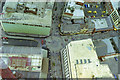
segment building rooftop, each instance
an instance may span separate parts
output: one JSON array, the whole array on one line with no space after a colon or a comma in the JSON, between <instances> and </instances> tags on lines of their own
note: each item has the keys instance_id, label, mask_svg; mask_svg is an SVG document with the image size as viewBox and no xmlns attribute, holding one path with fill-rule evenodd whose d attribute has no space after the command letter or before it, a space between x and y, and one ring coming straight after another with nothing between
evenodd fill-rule
<instances>
[{"instance_id":1,"label":"building rooftop","mask_svg":"<svg viewBox=\"0 0 120 80\"><path fill-rule=\"evenodd\" d=\"M107 28L108 27L107 23L105 19L92 19L94 20L90 20L95 23L95 27L96 29Z\"/></svg>"},{"instance_id":2,"label":"building rooftop","mask_svg":"<svg viewBox=\"0 0 120 80\"><path fill-rule=\"evenodd\" d=\"M23 76L23 78L38 78L38 77L39 76L39 78L46 78L47 77L48 69L48 65L49 59L47 57L47 50L42 49L39 47L29 47L13 46L3 46L2 49L2 53L0 53L0 57L2 58L12 71L14 71L14 70L19 72L25 75L28 74L28 75L28 76ZM29 75L31 75L32 75L32 71L34 75L34 72L37 76L38 74L38 76L35 77L36 76L30 77Z\"/></svg>"},{"instance_id":3,"label":"building rooftop","mask_svg":"<svg viewBox=\"0 0 120 80\"><path fill-rule=\"evenodd\" d=\"M111 73L110 69L109 69L108 65L104 64L100 64L95 50L93 43L91 39L86 39L88 40L73 41L68 44L69 54L71 65L71 70L72 74L71 74L73 78L92 78L93 76L99 78L110 78L108 77L112 78L114 76Z\"/></svg>"},{"instance_id":4,"label":"building rooftop","mask_svg":"<svg viewBox=\"0 0 120 80\"><path fill-rule=\"evenodd\" d=\"M73 2L69 1L68 0L68 4L67 2L65 9L66 8L63 15L65 16L66 15L70 15L71 13L71 18L73 19L77 19L84 18L83 5L84 1L82 0L78 0L76 1L71 1ZM77 3L78 3L78 4L77 5ZM80 3L80 4L79 5L79 3Z\"/></svg>"},{"instance_id":5,"label":"building rooftop","mask_svg":"<svg viewBox=\"0 0 120 80\"><path fill-rule=\"evenodd\" d=\"M17 70L26 71L37 72L41 72L42 65L42 61L43 57L40 55L31 55L23 54L25 55L21 54L11 54L7 53L9 54L2 54L4 53L0 54L0 58L1 56L2 58L9 67L11 70Z\"/></svg>"},{"instance_id":6,"label":"building rooftop","mask_svg":"<svg viewBox=\"0 0 120 80\"><path fill-rule=\"evenodd\" d=\"M1 51L2 49L2 53L6 54L4 53L10 53L13 54L11 53L15 54L13 53L20 54L40 54L44 56L47 56L47 51L43 49L42 49L39 47L28 47L20 46L16 46L4 45L4 47L3 45Z\"/></svg>"},{"instance_id":7,"label":"building rooftop","mask_svg":"<svg viewBox=\"0 0 120 80\"><path fill-rule=\"evenodd\" d=\"M19 1L21 0L16 0L14 3L13 0L6 0L6 1L3 7L3 12L2 10L3 15L0 16L2 20L3 25L2 26L3 30L10 35L11 35L15 34L21 36L21 35L23 36L27 36L25 35L29 36L40 37L45 37L50 35L50 33L52 22L52 11L54 3L54 0L51 2L38 2L41 0L37 0L33 2L29 1L28 2L25 0Z\"/></svg>"},{"instance_id":8,"label":"building rooftop","mask_svg":"<svg viewBox=\"0 0 120 80\"><path fill-rule=\"evenodd\" d=\"M26 2L17 0L16 2L11 2L8 0L7 0L4 7L3 8L3 14L4 12L3 21L18 23L29 24L31 24L45 26L51 26L52 22L52 10L54 2L50 3L52 2L47 3L45 2ZM12 4L13 6L10 5Z\"/></svg>"}]
</instances>

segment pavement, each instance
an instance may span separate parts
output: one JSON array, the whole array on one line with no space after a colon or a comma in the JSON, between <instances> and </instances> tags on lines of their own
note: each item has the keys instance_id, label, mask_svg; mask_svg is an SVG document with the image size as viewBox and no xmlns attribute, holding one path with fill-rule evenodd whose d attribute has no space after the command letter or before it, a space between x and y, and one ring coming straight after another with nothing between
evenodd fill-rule
<instances>
[{"instance_id":1,"label":"pavement","mask_svg":"<svg viewBox=\"0 0 120 80\"><path fill-rule=\"evenodd\" d=\"M52 69L50 69L48 74L49 74L51 75L47 78L62 78L62 71L61 67L60 52L59 52L63 47L63 45L61 44L63 41L64 40L60 37L59 32L59 31L58 27L57 27L60 21L60 19L59 19L61 15L63 6L64 5L63 1L62 3L57 3L55 2L54 8L53 11L54 9L53 13L54 17L53 16L54 19L52 23L53 23L51 27L52 27L52 29L51 36L45 39L46 41L46 45L48 49L49 47L50 51L50 56L49 54L50 58L50 61L51 65L50 63L51 68Z\"/></svg>"},{"instance_id":2,"label":"pavement","mask_svg":"<svg viewBox=\"0 0 120 80\"><path fill-rule=\"evenodd\" d=\"M51 69L49 71L50 76L47 78L51 77L49 78L62 78L62 75L61 62L59 58L60 56L60 50L68 44L69 42L79 40L91 38L94 40L104 39L107 38L111 37L118 36L119 32L111 31L106 32L102 33L101 32L97 33L93 34L95 35L85 34L72 35L66 36L60 36L59 33L60 33L58 28L58 24L60 23L59 17L62 15L59 13L63 12L59 10L62 10L62 6L59 6L64 4L60 3L55 3L55 8L57 5L57 7L56 11L53 11L54 18L52 26L52 29L51 36L45 39L46 41L46 45L48 49L49 47L50 53L50 57L51 65L50 63Z\"/></svg>"},{"instance_id":3,"label":"pavement","mask_svg":"<svg viewBox=\"0 0 120 80\"><path fill-rule=\"evenodd\" d=\"M2 42L1 37L2 33L1 26L0 24L0 46L2 46Z\"/></svg>"},{"instance_id":4,"label":"pavement","mask_svg":"<svg viewBox=\"0 0 120 80\"><path fill-rule=\"evenodd\" d=\"M20 46L26 46L33 47L37 47L38 46L38 42L37 41L29 40L19 39L21 40L15 39L8 39L7 43L8 42L9 43L5 45L9 45Z\"/></svg>"},{"instance_id":5,"label":"pavement","mask_svg":"<svg viewBox=\"0 0 120 80\"><path fill-rule=\"evenodd\" d=\"M93 42L94 40L98 40L103 39L111 37L118 36L120 33L116 31L110 31L102 33L101 32L93 34L94 35L88 34L80 34L76 35L62 36L58 33L60 33L58 27L59 22L60 24L60 19L64 4L64 2L55 2L55 5L53 11L53 20L51 28L52 30L50 36L46 38L36 38L34 39L38 41L38 45L39 47L43 47L44 46L48 48L49 50L50 51L48 56L50 60L49 63L50 61L49 67L48 78L62 78L62 70L61 65L60 54L60 50L68 44L69 42L79 40L85 39L92 38ZM46 42L46 44L42 45L41 42L41 40L45 40ZM13 40L12 42L14 42Z\"/></svg>"},{"instance_id":6,"label":"pavement","mask_svg":"<svg viewBox=\"0 0 120 80\"><path fill-rule=\"evenodd\" d=\"M111 59L108 59L103 62L100 63L103 64L108 64L109 67L113 75L114 73L118 78L119 68L119 63L118 62L120 61L117 61L113 58L109 58ZM120 56L119 59L117 60L120 60Z\"/></svg>"}]
</instances>

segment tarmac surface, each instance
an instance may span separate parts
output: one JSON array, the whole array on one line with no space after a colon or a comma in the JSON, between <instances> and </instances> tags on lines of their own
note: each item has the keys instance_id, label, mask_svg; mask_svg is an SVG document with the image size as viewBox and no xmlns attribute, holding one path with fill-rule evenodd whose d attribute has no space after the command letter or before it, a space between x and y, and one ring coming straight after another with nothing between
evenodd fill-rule
<instances>
[{"instance_id":1,"label":"tarmac surface","mask_svg":"<svg viewBox=\"0 0 120 80\"><path fill-rule=\"evenodd\" d=\"M51 70L50 68L49 71L49 76L47 77L54 78L62 78L62 73L61 62L59 58L60 56L60 50L68 44L69 42L79 40L85 39L92 38L92 40L98 40L107 38L117 36L119 35L119 32L117 31L110 31L102 33L101 32L93 34L94 35L84 34L75 35L67 36L60 36L59 33L58 27L57 27L60 22L59 17L61 16L60 12L61 13L63 12L59 10L62 10L62 6L58 6L61 5L62 5L62 4L62 3L55 3L55 5L57 8L57 10L55 11L53 11L54 18L52 28L51 36L45 39L46 41L46 46L49 48L50 52ZM63 6L64 4L63 2L63 4Z\"/></svg>"},{"instance_id":2,"label":"tarmac surface","mask_svg":"<svg viewBox=\"0 0 120 80\"><path fill-rule=\"evenodd\" d=\"M85 39L92 38L93 42L95 40L99 40L107 38L116 36L120 35L120 33L117 31L110 31L102 33L101 32L93 34L94 35L88 34L80 34L76 35L64 36L60 36L58 26L59 22L60 24L60 19L62 12L64 4L64 2L55 2L54 8L53 11L53 20L51 28L52 28L51 35L49 37L45 38L36 38L34 39L38 41L38 45L39 47L43 47L43 46L48 48L49 50L49 54L48 56L50 60L49 61L50 64L49 65L48 78L62 78L62 71L61 64L62 66L61 61L60 54L60 50L66 46L69 42L79 40ZM41 44L41 40L45 40L46 44ZM25 43L20 43L23 44L28 42L23 42ZM37 43L33 43L34 45ZM14 42L14 40L11 41ZM114 66L115 65L111 66L114 67ZM19 43L14 43L17 44Z\"/></svg>"},{"instance_id":3,"label":"tarmac surface","mask_svg":"<svg viewBox=\"0 0 120 80\"><path fill-rule=\"evenodd\" d=\"M90 16L101 17L101 15L102 15L106 16L107 15L101 12L104 11L104 7L100 4L98 4L95 5L95 3L91 4L93 3L89 3L90 7L86 8L84 8L84 12L86 16ZM91 12L93 13L88 13L88 11L93 11ZM94 11L98 12L96 14L94 13L93 12ZM99 7L96 8L96 5ZM88 4L87 2L86 4Z\"/></svg>"}]
</instances>

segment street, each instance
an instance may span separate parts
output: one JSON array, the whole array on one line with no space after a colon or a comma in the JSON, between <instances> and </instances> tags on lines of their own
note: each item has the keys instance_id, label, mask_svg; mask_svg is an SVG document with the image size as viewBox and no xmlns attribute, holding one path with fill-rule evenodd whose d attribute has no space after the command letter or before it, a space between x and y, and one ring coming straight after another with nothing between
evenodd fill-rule
<instances>
[{"instance_id":1,"label":"street","mask_svg":"<svg viewBox=\"0 0 120 80\"><path fill-rule=\"evenodd\" d=\"M21 40L17 39L16 39L12 38L14 39L9 39L7 40L8 44L5 45L9 45L20 46L26 46L33 47L37 47L38 46L38 42L37 41L29 40L19 39Z\"/></svg>"},{"instance_id":2,"label":"street","mask_svg":"<svg viewBox=\"0 0 120 80\"><path fill-rule=\"evenodd\" d=\"M43 47L47 49L49 49L49 53L48 55L49 61L49 65L48 78L62 78L62 70L61 66L62 66L61 62L60 53L61 55L60 50L63 48L69 43L72 41L80 40L85 39L92 38L93 42L95 40L103 39L111 37L119 36L120 34L118 31L110 31L102 33L101 32L97 33L92 34L94 35L88 34L81 34L75 35L61 36L60 33L58 26L58 25L60 22L60 18L63 11L63 7L65 3L63 2L55 2L53 12L53 19L51 29L51 33L49 37L45 38L35 38L34 37L35 41L25 40L21 41L23 40L16 41L18 40L12 39L11 38L8 42L12 45L21 46L26 46L24 45L31 47L31 46L38 47L42 48ZM43 45L41 42L42 40L46 42ZM1 43L1 39L0 41L0 45L2 45ZM1 36L1 32L0 30L0 34Z\"/></svg>"},{"instance_id":3,"label":"street","mask_svg":"<svg viewBox=\"0 0 120 80\"><path fill-rule=\"evenodd\" d=\"M51 65L50 63L51 67L51 70L49 70L50 78L62 78L62 75L61 62L59 58L60 58L60 50L66 46L69 42L79 40L90 38L94 39L92 40L103 39L111 37L118 36L119 34L119 32L115 31L109 31L104 33L100 33L99 31L99 33L95 33L94 35L85 34L81 34L69 36L61 36L59 35L58 24L60 23L59 18L61 16L62 10L62 5L65 5L62 3L58 2L56 3L55 4L56 8L57 7L56 11L53 11L54 18L53 23L51 27L52 27L52 31L51 36L45 39L46 41L46 45L48 49L49 47L50 51L50 57ZM67 42L66 40L67 38Z\"/></svg>"}]
</instances>

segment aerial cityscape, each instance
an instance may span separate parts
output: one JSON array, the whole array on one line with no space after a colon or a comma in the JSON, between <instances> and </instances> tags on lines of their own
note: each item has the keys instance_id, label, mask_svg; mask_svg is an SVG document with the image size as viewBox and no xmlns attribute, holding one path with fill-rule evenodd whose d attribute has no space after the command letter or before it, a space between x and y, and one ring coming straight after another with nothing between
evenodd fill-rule
<instances>
[{"instance_id":1,"label":"aerial cityscape","mask_svg":"<svg viewBox=\"0 0 120 80\"><path fill-rule=\"evenodd\" d=\"M46 80L52 79L55 80L95 80L120 80L120 71L119 67L120 63L120 0L0 0L0 80L41 80L39 79Z\"/></svg>"}]
</instances>

